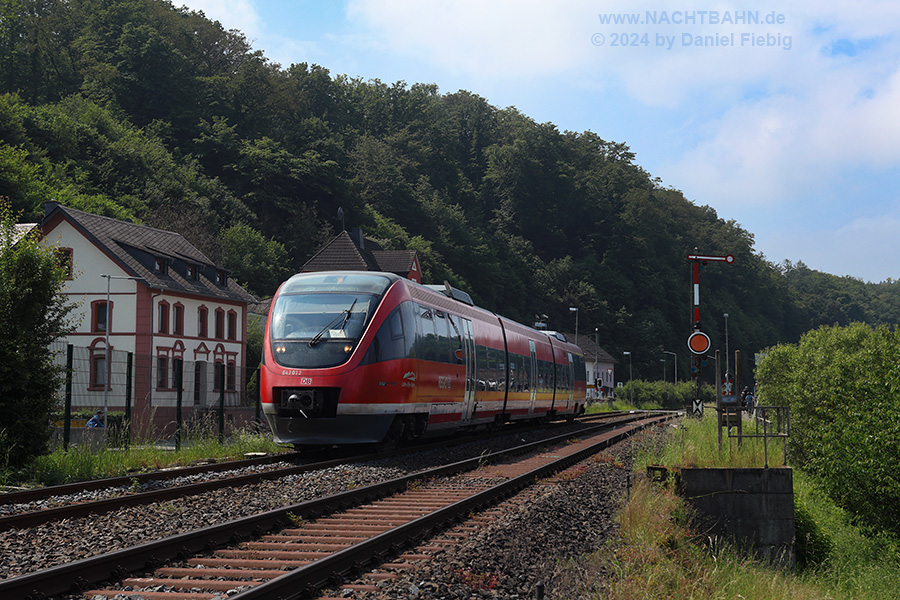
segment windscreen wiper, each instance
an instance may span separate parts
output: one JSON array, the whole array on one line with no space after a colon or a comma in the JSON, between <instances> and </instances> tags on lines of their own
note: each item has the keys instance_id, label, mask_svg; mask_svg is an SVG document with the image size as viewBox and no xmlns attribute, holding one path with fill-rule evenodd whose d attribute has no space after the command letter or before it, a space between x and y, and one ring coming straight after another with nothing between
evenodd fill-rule
<instances>
[{"instance_id":1,"label":"windscreen wiper","mask_svg":"<svg viewBox=\"0 0 900 600\"><path fill-rule=\"evenodd\" d=\"M330 322L311 339L308 343L308 347L313 347L319 343L320 343L326 332L330 330L338 321L341 321L340 329L342 330L350 318L351 312L355 305L358 299L356 297L349 308L343 311L334 319Z\"/></svg>"}]
</instances>

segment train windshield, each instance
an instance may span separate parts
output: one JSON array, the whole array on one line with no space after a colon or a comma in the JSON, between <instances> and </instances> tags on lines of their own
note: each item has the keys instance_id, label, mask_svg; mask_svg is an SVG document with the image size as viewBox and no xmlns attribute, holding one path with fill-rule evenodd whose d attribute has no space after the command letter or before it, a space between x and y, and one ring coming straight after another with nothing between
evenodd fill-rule
<instances>
[{"instance_id":1,"label":"train windshield","mask_svg":"<svg viewBox=\"0 0 900 600\"><path fill-rule=\"evenodd\" d=\"M296 368L323 368L342 364L349 358L391 281L385 277L366 275L324 276L312 275L294 277L283 286L272 308L270 332L274 357L281 366Z\"/></svg>"}]
</instances>

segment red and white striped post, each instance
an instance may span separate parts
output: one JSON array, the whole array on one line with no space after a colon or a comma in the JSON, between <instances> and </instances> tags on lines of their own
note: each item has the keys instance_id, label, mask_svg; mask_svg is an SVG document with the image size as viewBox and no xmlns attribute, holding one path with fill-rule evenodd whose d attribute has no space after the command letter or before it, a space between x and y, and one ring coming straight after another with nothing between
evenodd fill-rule
<instances>
[{"instance_id":1,"label":"red and white striped post","mask_svg":"<svg viewBox=\"0 0 900 600\"><path fill-rule=\"evenodd\" d=\"M693 355L693 367L692 374L695 378L695 394L691 411L695 416L702 417L703 407L701 393L701 385L700 370L702 362L702 355L708 351L711 344L708 336L700 330L700 302L699 279L700 267L710 262L724 262L731 265L734 261L734 255L728 255L722 256L712 255L688 254L687 259L692 261L693 321L692 327L693 332L688 339L688 345Z\"/></svg>"}]
</instances>

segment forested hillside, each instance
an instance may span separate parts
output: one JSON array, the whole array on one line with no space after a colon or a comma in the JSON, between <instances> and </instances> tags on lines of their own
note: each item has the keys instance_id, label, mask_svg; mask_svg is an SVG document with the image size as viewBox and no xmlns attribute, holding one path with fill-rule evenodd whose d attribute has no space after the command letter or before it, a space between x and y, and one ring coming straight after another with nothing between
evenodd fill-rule
<instances>
[{"instance_id":1,"label":"forested hillside","mask_svg":"<svg viewBox=\"0 0 900 600\"><path fill-rule=\"evenodd\" d=\"M277 65L252 50L242 34L160 0L0 0L0 195L9 197L25 219L38 220L46 200L181 232L258 296L265 296L342 228L337 209L343 208L347 227L359 226L388 248L416 248L421 254L426 281L447 281L468 291L483 306L530 324L538 314L547 314L551 328L573 331L576 306L581 333L598 333L601 345L618 358L624 350L633 352L635 376L658 378L663 350L676 351L686 360L691 304L689 251L736 256L734 265L711 264L701 274L703 330L724 350L723 313L729 313L730 348L751 353L779 341L795 341L811 327L855 320L893 324L900 321L899 283L869 284L813 271L800 264L774 265L753 249L753 235L707 206L698 206L642 169L627 146L591 132L566 132L466 91L442 93L436 84L364 82L311 64ZM687 360L681 361L681 377L687 376Z\"/></svg>"}]
</instances>

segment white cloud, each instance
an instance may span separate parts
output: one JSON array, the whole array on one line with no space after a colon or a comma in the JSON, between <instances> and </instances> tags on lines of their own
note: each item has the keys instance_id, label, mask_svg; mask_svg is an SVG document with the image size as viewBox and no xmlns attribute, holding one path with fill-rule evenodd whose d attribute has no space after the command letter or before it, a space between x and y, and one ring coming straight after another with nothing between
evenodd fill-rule
<instances>
[{"instance_id":1,"label":"white cloud","mask_svg":"<svg viewBox=\"0 0 900 600\"><path fill-rule=\"evenodd\" d=\"M244 33L248 40L252 41L260 35L263 25L252 0L175 0L174 5L178 6L182 5L187 6L192 10L203 12L207 18L218 21L227 29L237 29Z\"/></svg>"},{"instance_id":2,"label":"white cloud","mask_svg":"<svg viewBox=\"0 0 900 600\"><path fill-rule=\"evenodd\" d=\"M780 263L783 257L795 262L801 261L811 268L841 276L849 275L873 282L881 282L888 278L900 280L900 247L896 242L897 233L900 229L900 213L893 213L856 219L844 226L836 229L819 229L784 232L764 236L759 241L769 259Z\"/></svg>"},{"instance_id":3,"label":"white cloud","mask_svg":"<svg viewBox=\"0 0 900 600\"><path fill-rule=\"evenodd\" d=\"M382 38L394 54L429 61L439 68L455 73L465 73L475 79L499 78L504 80L541 77L559 72L576 70L582 66L584 48L590 48L589 28L585 28L585 21L595 16L590 2L583 1L555 3L536 0L460 0L448 2L423 2L419 0L350 0L348 7L348 17L362 23Z\"/></svg>"}]
</instances>

